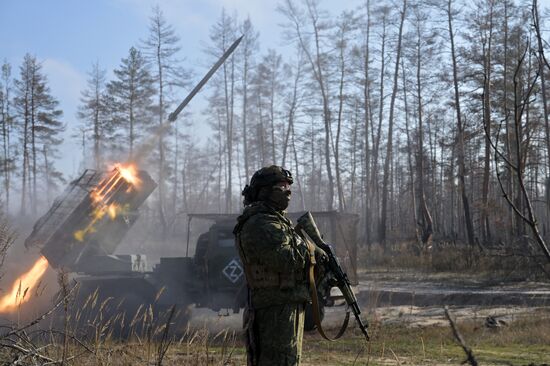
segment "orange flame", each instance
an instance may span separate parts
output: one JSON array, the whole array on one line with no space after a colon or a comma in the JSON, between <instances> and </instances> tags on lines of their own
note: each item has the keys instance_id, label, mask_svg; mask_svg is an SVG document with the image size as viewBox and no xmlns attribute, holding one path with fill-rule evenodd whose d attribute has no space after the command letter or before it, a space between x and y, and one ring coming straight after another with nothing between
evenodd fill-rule
<instances>
[{"instance_id":1,"label":"orange flame","mask_svg":"<svg viewBox=\"0 0 550 366\"><path fill-rule=\"evenodd\" d=\"M141 185L141 181L137 175L137 170L135 165L131 164L124 166L121 164L115 164L115 168L119 171L122 177L129 183L133 186L137 188Z\"/></svg>"},{"instance_id":2,"label":"orange flame","mask_svg":"<svg viewBox=\"0 0 550 366\"><path fill-rule=\"evenodd\" d=\"M114 204L110 204L107 209L109 216L112 219L110 220L114 220L116 218L118 211L119 206L113 203Z\"/></svg>"},{"instance_id":3,"label":"orange flame","mask_svg":"<svg viewBox=\"0 0 550 366\"><path fill-rule=\"evenodd\" d=\"M42 256L34 264L31 269L17 278L14 282L9 292L0 299L0 313L9 312L15 310L19 305L29 301L31 292L38 286L40 280L48 267L48 262L46 258Z\"/></svg>"},{"instance_id":4,"label":"orange flame","mask_svg":"<svg viewBox=\"0 0 550 366\"><path fill-rule=\"evenodd\" d=\"M76 240L82 242L88 233L92 233L96 231L95 226L106 214L113 220L120 214L126 212L126 207L122 207L115 202L111 202L118 186L119 188L122 180L126 181L129 184L128 191L139 188L142 182L137 175L137 168L134 164L124 165L118 163L114 165L113 170L110 175L102 180L90 194L94 208L91 214L92 220L85 228L75 231L73 235Z\"/></svg>"}]
</instances>

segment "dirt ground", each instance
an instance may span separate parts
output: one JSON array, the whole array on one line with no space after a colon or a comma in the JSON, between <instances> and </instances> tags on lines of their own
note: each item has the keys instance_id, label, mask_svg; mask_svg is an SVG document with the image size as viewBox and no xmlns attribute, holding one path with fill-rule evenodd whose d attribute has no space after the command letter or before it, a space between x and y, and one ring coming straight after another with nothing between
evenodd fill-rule
<instances>
[{"instance_id":1,"label":"dirt ground","mask_svg":"<svg viewBox=\"0 0 550 366\"><path fill-rule=\"evenodd\" d=\"M373 271L361 273L357 293L364 317L370 322L373 341L366 345L353 323L342 340L332 343L325 341L314 331L306 334L304 344L304 365L440 365L461 364L465 358L463 350L456 344L443 308L447 306L467 342L477 356L481 365L550 365L550 283L518 281L500 281L497 276L484 276L482 281L479 275L448 273L432 274L402 271ZM241 329L242 314L213 313L202 309L193 309L192 326L207 328L214 333L228 328L237 332ZM327 307L323 326L335 335L344 317L345 306ZM235 365L244 360L237 356Z\"/></svg>"},{"instance_id":2,"label":"dirt ground","mask_svg":"<svg viewBox=\"0 0 550 366\"><path fill-rule=\"evenodd\" d=\"M433 274L404 271L373 271L361 273L359 284L356 288L357 298L367 319L376 319L383 324L400 324L412 327L449 324L444 315L444 306L449 306L451 312L459 322L464 321L484 322L488 316L504 322L511 322L519 316L535 312L541 309L550 309L550 283L538 282L504 282L489 278L481 280L476 276L466 274L446 273ZM216 314L209 310L201 309L192 309L192 326L205 326L216 331L227 328L237 330L241 328L242 311L238 314L223 312ZM336 327L345 315L345 306L327 307L323 324L329 327Z\"/></svg>"}]
</instances>

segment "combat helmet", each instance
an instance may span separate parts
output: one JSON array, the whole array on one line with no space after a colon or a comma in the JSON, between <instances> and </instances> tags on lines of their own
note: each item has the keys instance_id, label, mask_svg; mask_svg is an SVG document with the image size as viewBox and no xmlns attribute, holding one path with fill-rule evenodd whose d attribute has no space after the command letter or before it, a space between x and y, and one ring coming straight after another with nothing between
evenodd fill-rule
<instances>
[{"instance_id":1,"label":"combat helmet","mask_svg":"<svg viewBox=\"0 0 550 366\"><path fill-rule=\"evenodd\" d=\"M264 167L254 173L250 181L250 184L246 185L242 192L244 199L244 205L247 205L258 200L258 195L262 187L270 187L281 181L285 181L292 185L293 179L291 172L277 165L270 165L272 166Z\"/></svg>"}]
</instances>

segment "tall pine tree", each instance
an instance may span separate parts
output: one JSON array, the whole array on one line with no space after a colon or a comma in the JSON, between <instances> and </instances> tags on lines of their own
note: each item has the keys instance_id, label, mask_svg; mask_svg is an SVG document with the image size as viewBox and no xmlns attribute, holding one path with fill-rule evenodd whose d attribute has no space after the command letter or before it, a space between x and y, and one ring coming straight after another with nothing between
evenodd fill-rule
<instances>
[{"instance_id":1,"label":"tall pine tree","mask_svg":"<svg viewBox=\"0 0 550 366\"><path fill-rule=\"evenodd\" d=\"M38 179L41 172L50 172L43 175L47 183L51 181L50 173L55 170L52 165L52 159L57 151L57 147L62 141L60 137L65 127L60 119L63 113L58 107L59 103L51 94L46 77L42 72L42 66L35 57L27 53L20 68L20 78L15 81L15 108L17 113L16 126L21 144L22 154L21 174L22 180L21 202L20 211L24 215L29 204L33 214L37 213L37 207L39 194L38 189ZM45 187L52 187L46 183Z\"/></svg>"},{"instance_id":2,"label":"tall pine tree","mask_svg":"<svg viewBox=\"0 0 550 366\"><path fill-rule=\"evenodd\" d=\"M108 83L107 88L108 94L113 98L115 111L117 118L123 131L124 140L128 143L126 148L128 159L132 160L136 143L142 135L143 128L152 117L152 98L155 92L154 85L154 81L151 75L148 64L140 51L134 47L131 47L127 58L123 58L118 69L114 69L116 79Z\"/></svg>"},{"instance_id":3,"label":"tall pine tree","mask_svg":"<svg viewBox=\"0 0 550 366\"><path fill-rule=\"evenodd\" d=\"M89 76L87 89L82 92L81 101L78 112L78 118L82 121L83 127L86 131L91 131L91 137L93 144L93 156L94 168L98 170L102 169L104 152L106 141L114 128L109 122L109 104L106 92L106 71L100 68L98 63L94 63L91 70L88 75Z\"/></svg>"},{"instance_id":4,"label":"tall pine tree","mask_svg":"<svg viewBox=\"0 0 550 366\"><path fill-rule=\"evenodd\" d=\"M189 75L185 70L178 66L179 61L176 57L180 49L179 44L180 40L172 26L168 24L160 8L158 6L153 9L153 13L150 19L148 38L143 41L143 46L145 58L151 65L152 75L155 83L157 103L155 109L157 124L159 126L166 122L173 94L173 88L188 85ZM166 235L168 230L168 221L166 211L166 201L167 183L170 171L168 154L169 146L167 137L171 131L164 130L158 137L158 154L155 162L157 166L158 200L157 204L159 219L163 234Z\"/></svg>"},{"instance_id":5,"label":"tall pine tree","mask_svg":"<svg viewBox=\"0 0 550 366\"><path fill-rule=\"evenodd\" d=\"M11 66L6 60L2 65L1 69L0 88L0 119L1 127L0 131L2 138L2 146L0 164L0 170L3 176L4 198L5 211L9 213L10 203L11 181L11 176L14 169L11 141L11 136L13 125L13 118L11 108L12 107L11 103L13 83L11 72Z\"/></svg>"}]
</instances>

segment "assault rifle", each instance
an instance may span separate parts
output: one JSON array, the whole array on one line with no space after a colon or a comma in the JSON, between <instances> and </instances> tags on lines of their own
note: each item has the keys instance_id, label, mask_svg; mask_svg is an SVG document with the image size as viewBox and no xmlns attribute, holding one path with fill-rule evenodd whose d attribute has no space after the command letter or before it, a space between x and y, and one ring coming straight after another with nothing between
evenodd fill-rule
<instances>
[{"instance_id":1,"label":"assault rifle","mask_svg":"<svg viewBox=\"0 0 550 366\"><path fill-rule=\"evenodd\" d=\"M336 286L340 289L349 308L353 313L358 324L367 341L369 340L369 335L367 330L368 322L363 323L360 316L361 312L347 275L343 270L339 263L337 258L334 253L332 248L323 239L310 212L307 212L297 220L296 230L299 234L303 230L319 248L325 251L328 257L324 264L327 270L331 273L334 278ZM318 315L318 302L315 290L312 294L314 310ZM344 324L336 338L338 338L344 333L349 317L349 310ZM320 321L317 316L316 322L319 332L324 337L329 340L320 327ZM312 287L314 287L314 282L311 283Z\"/></svg>"}]
</instances>

